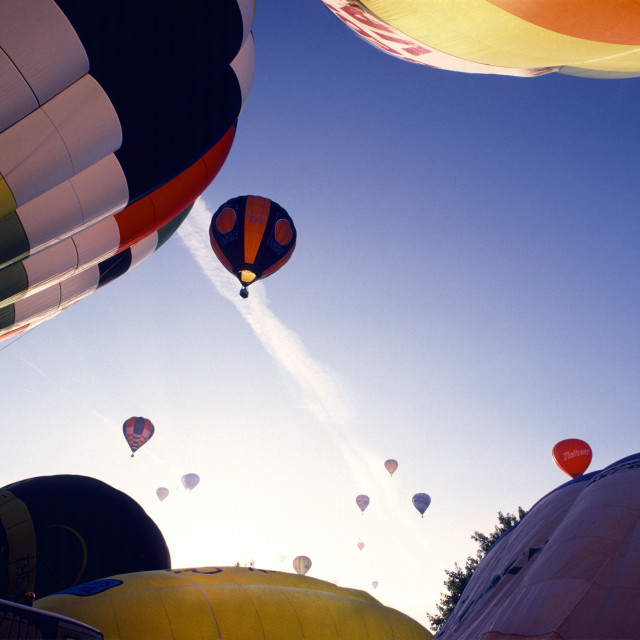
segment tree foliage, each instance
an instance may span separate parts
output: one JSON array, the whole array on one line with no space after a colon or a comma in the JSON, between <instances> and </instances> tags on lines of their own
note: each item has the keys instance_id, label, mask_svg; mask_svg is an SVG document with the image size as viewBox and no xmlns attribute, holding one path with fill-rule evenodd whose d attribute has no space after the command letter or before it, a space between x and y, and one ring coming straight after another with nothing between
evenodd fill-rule
<instances>
[{"instance_id":1,"label":"tree foliage","mask_svg":"<svg viewBox=\"0 0 640 640\"><path fill-rule=\"evenodd\" d=\"M476 530L471 538L478 543L478 549L475 557L469 556L466 561L464 567L460 567L458 563L454 563L454 569L444 571L447 577L443 584L447 587L447 592L441 594L440 603L436 604L438 613L434 615L427 613L431 628L435 634L439 631L459 601L466 586L478 565L494 543L508 530L516 523L522 519L526 513L522 508L518 506L518 515L498 512L498 523L491 534L484 534Z\"/></svg>"}]
</instances>

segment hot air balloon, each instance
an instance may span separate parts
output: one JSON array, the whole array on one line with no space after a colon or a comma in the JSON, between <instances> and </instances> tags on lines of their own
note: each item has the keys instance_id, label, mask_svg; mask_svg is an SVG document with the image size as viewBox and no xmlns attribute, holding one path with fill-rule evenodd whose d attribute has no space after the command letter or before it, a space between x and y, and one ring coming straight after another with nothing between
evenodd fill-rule
<instances>
[{"instance_id":1,"label":"hot air balloon","mask_svg":"<svg viewBox=\"0 0 640 640\"><path fill-rule=\"evenodd\" d=\"M78 475L54 475L28 478L3 487L0 491L0 538L3 542L0 551L0 598L17 602L25 602L25 594L30 591L41 597L81 583L113 574L171 568L170 555L162 533L137 502L124 493L97 479Z\"/></svg>"},{"instance_id":2,"label":"hot air balloon","mask_svg":"<svg viewBox=\"0 0 640 640\"><path fill-rule=\"evenodd\" d=\"M635 3L622 1L576 2L570 5L536 0L475 0L471 2L444 2L440 0L322 0L331 11L361 37L388 54L426 66L462 72L501 74L528 77L554 72L596 78L622 78L640 75L640 52L639 48L640 16Z\"/></svg>"},{"instance_id":3,"label":"hot air balloon","mask_svg":"<svg viewBox=\"0 0 640 640\"><path fill-rule=\"evenodd\" d=\"M297 574L304 575L308 572L312 564L310 558L306 556L297 556L293 561L293 566Z\"/></svg>"},{"instance_id":4,"label":"hot air balloon","mask_svg":"<svg viewBox=\"0 0 640 640\"><path fill-rule=\"evenodd\" d=\"M153 436L155 429L151 421L142 417L133 417L126 420L123 425L123 434L132 452L131 457L134 457L134 453L142 446Z\"/></svg>"},{"instance_id":5,"label":"hot air balloon","mask_svg":"<svg viewBox=\"0 0 640 640\"><path fill-rule=\"evenodd\" d=\"M340 587L330 582L296 574L245 567L201 567L132 573L112 576L34 601L35 611L47 610L79 620L100 630L108 640L129 640L171 638L178 640L200 638L295 640L303 638L342 640L366 640L389 638L408 640L430 640L433 636L414 619L381 603L366 591Z\"/></svg>"},{"instance_id":6,"label":"hot air balloon","mask_svg":"<svg viewBox=\"0 0 640 640\"><path fill-rule=\"evenodd\" d=\"M552 454L553 462L564 472L573 478L580 476L587 470L592 460L592 450L588 443L580 439L571 438L560 441L553 447Z\"/></svg>"},{"instance_id":7,"label":"hot air balloon","mask_svg":"<svg viewBox=\"0 0 640 640\"><path fill-rule=\"evenodd\" d=\"M385 461L384 466L391 476L393 476L393 473L397 470L398 466L398 462L393 459L389 459Z\"/></svg>"},{"instance_id":8,"label":"hot air balloon","mask_svg":"<svg viewBox=\"0 0 640 640\"><path fill-rule=\"evenodd\" d=\"M186 490L190 492L199 484L200 480L199 476L194 473L189 473L184 475L183 474L181 481Z\"/></svg>"},{"instance_id":9,"label":"hot air balloon","mask_svg":"<svg viewBox=\"0 0 640 640\"><path fill-rule=\"evenodd\" d=\"M379 587L379 582L377 580L373 580L375 581L372 581L372 585L374 589L377 589L378 585Z\"/></svg>"},{"instance_id":10,"label":"hot air balloon","mask_svg":"<svg viewBox=\"0 0 640 640\"><path fill-rule=\"evenodd\" d=\"M363 513L365 509L366 509L369 504L370 500L368 496L366 495L358 495L356 498L356 502L358 506Z\"/></svg>"},{"instance_id":11,"label":"hot air balloon","mask_svg":"<svg viewBox=\"0 0 640 640\"><path fill-rule=\"evenodd\" d=\"M295 247L297 234L293 221L285 209L278 204L264 197L250 195L233 198L221 205L212 217L209 231L211 246L217 257L229 272L236 276L242 285L240 295L245 298L248 296L247 286L253 282L270 275L282 267L290 258Z\"/></svg>"},{"instance_id":12,"label":"hot air balloon","mask_svg":"<svg viewBox=\"0 0 640 640\"><path fill-rule=\"evenodd\" d=\"M14 335L59 313L107 282L96 266L113 258L122 266L119 255L145 242L128 262L130 267L151 254L156 232L186 210L213 180L228 155L235 133L236 123L253 81L254 43L250 32L254 9L253 0L221 0L211 3L104 2L90 5L69 0L28 0L0 4L0 86L0 220L0 337Z\"/></svg>"},{"instance_id":13,"label":"hot air balloon","mask_svg":"<svg viewBox=\"0 0 640 640\"><path fill-rule=\"evenodd\" d=\"M168 489L164 487L161 487L156 490L157 497L158 497L160 501L164 501L169 494L170 493Z\"/></svg>"},{"instance_id":14,"label":"hot air balloon","mask_svg":"<svg viewBox=\"0 0 640 640\"><path fill-rule=\"evenodd\" d=\"M412 501L414 506L420 513L422 517L432 501L429 495L425 493L418 493L413 496Z\"/></svg>"},{"instance_id":15,"label":"hot air balloon","mask_svg":"<svg viewBox=\"0 0 640 640\"><path fill-rule=\"evenodd\" d=\"M496 638L584 640L588 639L636 639L640 628L640 608L637 603L640 590L640 546L637 541L640 528L640 454L634 454L620 460L599 471L592 471L575 481L562 484L539 499L519 522L497 540L480 562L464 589L464 594L436 636L442 640L462 640Z\"/></svg>"},{"instance_id":16,"label":"hot air balloon","mask_svg":"<svg viewBox=\"0 0 640 640\"><path fill-rule=\"evenodd\" d=\"M158 230L116 254L68 278L62 283L53 285L3 308L0 314L0 326L4 325L2 320L19 325L16 329L10 329L5 332L0 328L0 340L18 334L47 320L93 292L125 274L133 267L162 246L175 232L191 210L190 206ZM21 324L22 320L28 320L27 324Z\"/></svg>"},{"instance_id":17,"label":"hot air balloon","mask_svg":"<svg viewBox=\"0 0 640 640\"><path fill-rule=\"evenodd\" d=\"M364 548L365 544L364 542L360 541L357 544L357 545L360 551L361 550Z\"/></svg>"}]
</instances>

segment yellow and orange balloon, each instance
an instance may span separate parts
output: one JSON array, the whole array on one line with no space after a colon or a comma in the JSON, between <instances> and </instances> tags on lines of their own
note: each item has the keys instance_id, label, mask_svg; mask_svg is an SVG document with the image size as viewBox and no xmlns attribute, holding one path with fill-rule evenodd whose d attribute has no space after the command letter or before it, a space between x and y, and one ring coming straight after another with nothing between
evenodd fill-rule
<instances>
[{"instance_id":1,"label":"yellow and orange balloon","mask_svg":"<svg viewBox=\"0 0 640 640\"><path fill-rule=\"evenodd\" d=\"M321 0L331 11L361 37L387 53L409 61L437 68L462 72L499 74L528 77L554 72L593 78L622 78L640 76L640 8L635 0L569 0L562 2L547 0Z\"/></svg>"}]
</instances>

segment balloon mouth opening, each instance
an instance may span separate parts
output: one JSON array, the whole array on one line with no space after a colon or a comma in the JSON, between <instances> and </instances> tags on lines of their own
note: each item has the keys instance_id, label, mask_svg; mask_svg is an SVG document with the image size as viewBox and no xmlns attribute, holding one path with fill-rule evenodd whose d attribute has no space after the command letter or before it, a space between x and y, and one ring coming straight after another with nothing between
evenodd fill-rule
<instances>
[{"instance_id":1,"label":"balloon mouth opening","mask_svg":"<svg viewBox=\"0 0 640 640\"><path fill-rule=\"evenodd\" d=\"M257 277L255 273L249 270L244 269L240 271L239 278L243 285L247 285L253 282Z\"/></svg>"}]
</instances>

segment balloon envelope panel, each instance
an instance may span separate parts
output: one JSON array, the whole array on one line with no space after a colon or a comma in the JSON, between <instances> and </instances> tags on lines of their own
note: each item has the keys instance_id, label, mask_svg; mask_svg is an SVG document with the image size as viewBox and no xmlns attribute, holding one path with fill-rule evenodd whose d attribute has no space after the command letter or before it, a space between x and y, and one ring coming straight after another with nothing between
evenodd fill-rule
<instances>
[{"instance_id":1,"label":"balloon envelope panel","mask_svg":"<svg viewBox=\"0 0 640 640\"><path fill-rule=\"evenodd\" d=\"M322 0L327 7L361 37L391 55L414 62L442 69L474 73L490 73L521 76L534 76L555 71L581 76L622 78L640 75L640 54L638 48L640 29L640 11L635 3L624 0L591 0L557 3L540 0L468 0L464 2L444 2L436 0Z\"/></svg>"},{"instance_id":2,"label":"balloon envelope panel","mask_svg":"<svg viewBox=\"0 0 640 640\"><path fill-rule=\"evenodd\" d=\"M636 570L640 565L640 454L635 454L610 465L601 471L592 472L565 483L539 500L522 519L496 542L477 567L459 602L438 635L443 640L474 640L485 637L516 638L562 638L566 640L636 638L640 627L640 573Z\"/></svg>"},{"instance_id":3,"label":"balloon envelope panel","mask_svg":"<svg viewBox=\"0 0 640 640\"><path fill-rule=\"evenodd\" d=\"M114 573L169 568L170 555L162 533L141 507L130 497L105 483L89 477L70 475L31 477L0 489L0 597L21 602L25 593L31 591L41 597L82 582Z\"/></svg>"},{"instance_id":4,"label":"balloon envelope panel","mask_svg":"<svg viewBox=\"0 0 640 640\"><path fill-rule=\"evenodd\" d=\"M109 638L124 640L152 637L157 640L207 639L296 640L303 638L310 640L415 640L432 638L431 634L414 620L395 610L387 607L365 592L337 587L332 583L294 574L241 567L205 567L192 569L160 571L114 576L36 601L35 606L80 620L99 629Z\"/></svg>"},{"instance_id":5,"label":"balloon envelope panel","mask_svg":"<svg viewBox=\"0 0 640 640\"><path fill-rule=\"evenodd\" d=\"M5 309L129 248L175 218L198 197L215 176L229 152L237 119L248 95L253 79L255 51L250 30L254 11L254 0L223 0L192 4L171 0L128 2L124 0L85 3L68 0L26 0L0 3L0 83L3 89L0 99L0 308ZM42 307L31 315L18 314L18 322L3 322L3 334L40 321Z\"/></svg>"},{"instance_id":6,"label":"balloon envelope panel","mask_svg":"<svg viewBox=\"0 0 640 640\"><path fill-rule=\"evenodd\" d=\"M192 207L192 204L162 227L128 247L105 259L65 278L59 282L18 300L14 303L0 307L0 340L18 334L51 318L68 308L91 293L128 272L131 268L145 259L164 244L175 232L186 218Z\"/></svg>"}]
</instances>

